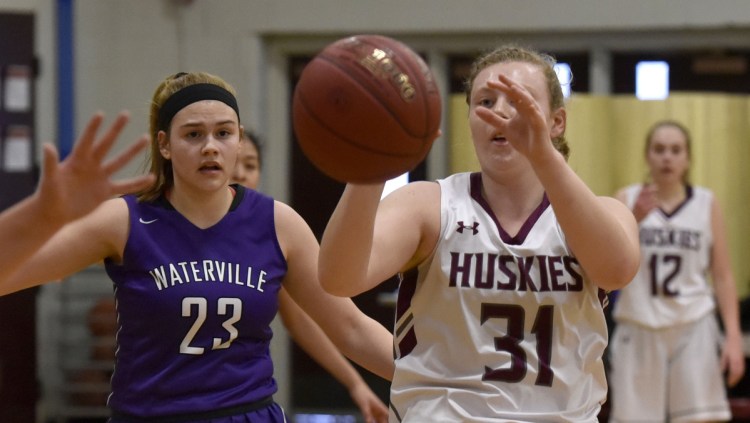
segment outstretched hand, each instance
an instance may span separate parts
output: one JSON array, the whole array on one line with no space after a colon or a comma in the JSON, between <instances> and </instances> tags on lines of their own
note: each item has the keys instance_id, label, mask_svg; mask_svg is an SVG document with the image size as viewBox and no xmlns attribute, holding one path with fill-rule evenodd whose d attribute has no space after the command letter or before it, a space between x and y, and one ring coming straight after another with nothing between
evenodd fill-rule
<instances>
[{"instance_id":1,"label":"outstretched hand","mask_svg":"<svg viewBox=\"0 0 750 423\"><path fill-rule=\"evenodd\" d=\"M389 418L388 413L388 409L385 405L367 385L363 382L356 385L349 392L354 402L355 402L363 416L366 423L387 423Z\"/></svg>"},{"instance_id":2,"label":"outstretched hand","mask_svg":"<svg viewBox=\"0 0 750 423\"><path fill-rule=\"evenodd\" d=\"M94 210L102 202L115 196L143 189L154 182L154 175L144 175L119 181L111 180L112 175L121 169L137 155L148 143L148 137L144 135L122 152L108 160L104 159L129 120L129 113L121 112L113 123L102 136L97 138L97 133L104 118L103 113L97 113L91 118L70 154L64 161L60 162L57 150L50 144L45 144L42 172L37 194L43 202L50 218L66 222L79 218Z\"/></svg>"},{"instance_id":3,"label":"outstretched hand","mask_svg":"<svg viewBox=\"0 0 750 423\"><path fill-rule=\"evenodd\" d=\"M532 158L541 152L555 150L551 143L550 130L541 107L525 87L504 75L500 74L497 80L491 80L487 82L488 86L504 93L515 112L501 113L495 110L483 107L476 108L476 115L489 124L495 126L514 148L526 157Z\"/></svg>"}]
</instances>

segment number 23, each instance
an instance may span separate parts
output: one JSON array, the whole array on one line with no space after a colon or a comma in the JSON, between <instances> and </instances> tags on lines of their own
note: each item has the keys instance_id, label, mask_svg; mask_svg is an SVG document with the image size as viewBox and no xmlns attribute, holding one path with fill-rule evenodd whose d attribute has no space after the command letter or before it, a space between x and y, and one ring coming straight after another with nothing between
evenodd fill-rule
<instances>
[{"instance_id":1,"label":"number 23","mask_svg":"<svg viewBox=\"0 0 750 423\"><path fill-rule=\"evenodd\" d=\"M180 353L184 354L199 355L203 354L205 349L202 347L189 346L191 342L200 328L206 320L208 306L208 302L206 298L198 297L185 297L182 302L182 317L192 317L194 306L197 310L193 324L183 339L180 345ZM217 314L222 315L228 315L228 309L231 305L232 312L231 316L222 323L222 327L228 332L229 338L222 342L222 338L213 338L212 350L229 348L230 344L238 337L238 331L234 324L240 320L242 313L242 301L238 298L219 298L217 304Z\"/></svg>"}]
</instances>

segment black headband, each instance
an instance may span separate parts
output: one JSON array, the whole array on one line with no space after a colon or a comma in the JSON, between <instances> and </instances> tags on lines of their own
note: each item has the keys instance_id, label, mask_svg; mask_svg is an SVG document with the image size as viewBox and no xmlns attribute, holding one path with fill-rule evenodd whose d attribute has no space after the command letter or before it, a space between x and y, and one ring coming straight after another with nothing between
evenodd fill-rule
<instances>
[{"instance_id":1,"label":"black headband","mask_svg":"<svg viewBox=\"0 0 750 423\"><path fill-rule=\"evenodd\" d=\"M237 102L235 96L225 89L217 85L208 83L190 85L172 94L164 103L159 111L158 128L161 130L167 131L169 125L175 114L185 107L196 102L206 100L215 100L220 101L231 107L237 114L239 123L239 112Z\"/></svg>"}]
</instances>

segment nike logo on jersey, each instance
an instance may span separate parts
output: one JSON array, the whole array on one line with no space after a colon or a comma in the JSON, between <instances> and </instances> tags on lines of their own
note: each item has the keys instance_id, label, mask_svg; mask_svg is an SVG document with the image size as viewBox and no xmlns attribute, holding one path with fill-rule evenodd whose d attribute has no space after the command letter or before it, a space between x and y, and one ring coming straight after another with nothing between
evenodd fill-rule
<instances>
[{"instance_id":1,"label":"nike logo on jersey","mask_svg":"<svg viewBox=\"0 0 750 423\"><path fill-rule=\"evenodd\" d=\"M152 223L158 220L159 219L147 220L149 221L142 219L144 218L139 218L139 222L147 225Z\"/></svg>"},{"instance_id":2,"label":"nike logo on jersey","mask_svg":"<svg viewBox=\"0 0 750 423\"><path fill-rule=\"evenodd\" d=\"M458 227L456 231L459 233L464 233L464 230L470 230L472 231L472 235L476 235L479 231L478 230L479 222L474 222L472 226L464 225L464 221L461 221L457 222Z\"/></svg>"}]
</instances>

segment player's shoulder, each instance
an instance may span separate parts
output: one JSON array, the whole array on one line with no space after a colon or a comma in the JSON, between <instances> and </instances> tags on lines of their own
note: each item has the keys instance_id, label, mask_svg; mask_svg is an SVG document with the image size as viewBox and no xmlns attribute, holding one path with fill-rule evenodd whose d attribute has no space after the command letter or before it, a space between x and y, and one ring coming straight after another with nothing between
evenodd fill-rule
<instances>
[{"instance_id":1,"label":"player's shoulder","mask_svg":"<svg viewBox=\"0 0 750 423\"><path fill-rule=\"evenodd\" d=\"M281 201L277 200L273 200L274 216L276 220L284 220L301 218L298 212L294 208L287 204Z\"/></svg>"},{"instance_id":2,"label":"player's shoulder","mask_svg":"<svg viewBox=\"0 0 750 423\"><path fill-rule=\"evenodd\" d=\"M393 204L397 204L401 207L410 205L420 207L427 205L434 204L439 205L440 191L440 186L434 181L413 181L395 190L384 197L383 202L384 205Z\"/></svg>"},{"instance_id":3,"label":"player's shoulder","mask_svg":"<svg viewBox=\"0 0 750 423\"><path fill-rule=\"evenodd\" d=\"M696 185L690 185L688 189L692 190L693 195L700 196L702 196L710 198L714 196L714 191L709 188L704 186Z\"/></svg>"},{"instance_id":4,"label":"player's shoulder","mask_svg":"<svg viewBox=\"0 0 750 423\"><path fill-rule=\"evenodd\" d=\"M302 231L310 231L310 229L306 222L298 212L291 206L279 200L273 200L273 214L274 224L278 236L283 238L286 235L293 235Z\"/></svg>"},{"instance_id":5,"label":"player's shoulder","mask_svg":"<svg viewBox=\"0 0 750 423\"><path fill-rule=\"evenodd\" d=\"M125 197L117 197L104 201L100 206L87 216L87 218L110 224L124 223L126 223L129 216L129 207Z\"/></svg>"}]
</instances>

